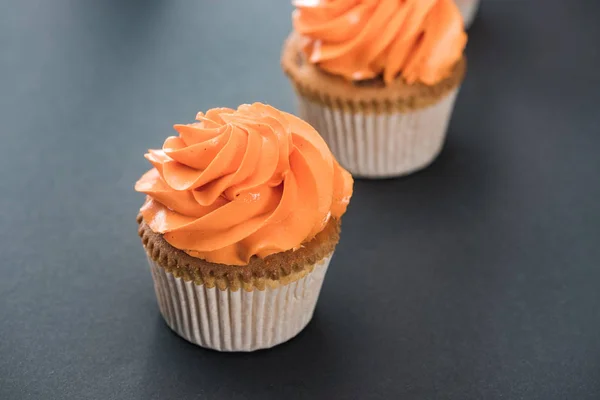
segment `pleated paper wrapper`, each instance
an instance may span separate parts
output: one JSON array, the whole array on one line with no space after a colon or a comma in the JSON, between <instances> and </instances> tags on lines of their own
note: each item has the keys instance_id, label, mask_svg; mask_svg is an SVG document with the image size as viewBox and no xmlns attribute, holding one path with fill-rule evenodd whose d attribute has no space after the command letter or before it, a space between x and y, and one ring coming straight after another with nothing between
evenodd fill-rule
<instances>
[{"instance_id":1,"label":"pleated paper wrapper","mask_svg":"<svg viewBox=\"0 0 600 400\"><path fill-rule=\"evenodd\" d=\"M305 277L283 285L268 285L263 291L255 288L251 291L240 289L234 291L229 289L221 290L216 287L209 288L175 276L148 257L154 283L155 290L161 314L170 328L186 340L203 347L221 351L252 351L271 347L287 341L297 335L311 320L331 257L331 255L321 260Z\"/></svg>"},{"instance_id":2,"label":"pleated paper wrapper","mask_svg":"<svg viewBox=\"0 0 600 400\"><path fill-rule=\"evenodd\" d=\"M393 111L389 113L367 113L339 108L333 108L321 103L314 102L310 99L299 94L299 116L309 123L321 134L340 163L356 177L381 178L402 176L426 167L433 161L442 149L459 86L452 90L437 102L431 105L411 111Z\"/></svg>"},{"instance_id":3,"label":"pleated paper wrapper","mask_svg":"<svg viewBox=\"0 0 600 400\"><path fill-rule=\"evenodd\" d=\"M464 21L465 27L469 27L472 23L475 18L479 5L480 0L455 0L455 2L458 7L460 11Z\"/></svg>"}]
</instances>

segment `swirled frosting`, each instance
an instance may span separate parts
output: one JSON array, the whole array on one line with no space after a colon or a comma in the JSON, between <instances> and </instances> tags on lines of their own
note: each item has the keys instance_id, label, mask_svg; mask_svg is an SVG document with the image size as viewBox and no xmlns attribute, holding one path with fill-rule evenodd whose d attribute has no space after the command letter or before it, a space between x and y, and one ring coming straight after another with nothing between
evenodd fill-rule
<instances>
[{"instance_id":1,"label":"swirled frosting","mask_svg":"<svg viewBox=\"0 0 600 400\"><path fill-rule=\"evenodd\" d=\"M337 162L321 137L309 124L292 115L259 103L242 105L237 109L217 108L198 114L196 123L173 126L180 135L167 138L161 150L150 150L145 156L153 166L134 186L137 191L147 194L147 199L141 210L142 217L152 230L162 234L167 242L193 256L217 263L233 265L246 265L254 254L263 258L272 254L298 248L321 231L331 218L340 218L345 211L352 193L352 177Z\"/></svg>"},{"instance_id":2,"label":"swirled frosting","mask_svg":"<svg viewBox=\"0 0 600 400\"><path fill-rule=\"evenodd\" d=\"M308 60L328 72L342 76L350 80L361 80L374 78L382 75L386 84L392 81L400 74L408 83L421 82L432 85L448 76L452 67L461 57L467 40L461 15L453 0L294 0L295 9L293 16L294 29L303 36L304 43L303 48Z\"/></svg>"}]
</instances>

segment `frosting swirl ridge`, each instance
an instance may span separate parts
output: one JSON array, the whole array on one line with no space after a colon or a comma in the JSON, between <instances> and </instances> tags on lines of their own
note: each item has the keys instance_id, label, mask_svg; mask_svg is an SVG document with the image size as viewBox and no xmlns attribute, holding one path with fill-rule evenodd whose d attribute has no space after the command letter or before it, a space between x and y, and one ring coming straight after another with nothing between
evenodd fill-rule
<instances>
[{"instance_id":1,"label":"frosting swirl ridge","mask_svg":"<svg viewBox=\"0 0 600 400\"><path fill-rule=\"evenodd\" d=\"M351 80L361 80L375 78L381 75L386 83L393 81L399 74L410 84L419 81L431 86L448 76L453 65L460 60L467 40L461 15L453 0L294 0L293 27L304 39L303 49L309 61L316 64L324 70Z\"/></svg>"},{"instance_id":2,"label":"frosting swirl ridge","mask_svg":"<svg viewBox=\"0 0 600 400\"><path fill-rule=\"evenodd\" d=\"M225 108L215 108L197 115L195 123L173 126L180 135L167 138L161 150L150 150L145 156L153 166L134 186L137 191L147 194L147 199L141 210L142 217L153 231L163 234L166 241L191 255L211 262L234 265L246 265L253 255L262 257L300 247L302 243L309 241L325 227L330 218L340 218L345 211L352 192L352 177L337 162L320 136L309 124L292 115L260 103L242 105L236 110Z\"/></svg>"}]
</instances>

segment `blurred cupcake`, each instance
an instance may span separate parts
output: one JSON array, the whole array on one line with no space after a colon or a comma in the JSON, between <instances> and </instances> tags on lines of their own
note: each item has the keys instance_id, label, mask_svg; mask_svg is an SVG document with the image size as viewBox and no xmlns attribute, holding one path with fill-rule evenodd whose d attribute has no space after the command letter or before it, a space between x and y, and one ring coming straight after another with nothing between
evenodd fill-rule
<instances>
[{"instance_id":1,"label":"blurred cupcake","mask_svg":"<svg viewBox=\"0 0 600 400\"><path fill-rule=\"evenodd\" d=\"M401 2L394 0L296 0L293 18L294 30L285 43L282 56L282 67L292 82L298 95L300 116L312 125L323 136L342 165L356 176L379 178L404 175L428 166L441 150L457 93L466 71L466 62L463 52L467 40L459 10L452 0L408 0Z\"/></svg>"},{"instance_id":2,"label":"blurred cupcake","mask_svg":"<svg viewBox=\"0 0 600 400\"><path fill-rule=\"evenodd\" d=\"M325 274L339 238L340 222L352 193L352 178L335 160L324 141L312 127L298 118L264 104L241 105L237 110L218 108L197 114L197 123L174 126L180 136L168 137L161 150L151 150L145 155L153 166L135 185L135 190L148 195L138 217L139 233L149 261L160 310L168 325L183 338L200 346L223 351L248 351L275 346L297 335L311 319Z\"/></svg>"},{"instance_id":3,"label":"blurred cupcake","mask_svg":"<svg viewBox=\"0 0 600 400\"><path fill-rule=\"evenodd\" d=\"M455 0L456 3L460 11L464 21L465 26L468 27L471 25L476 15L479 5L480 0Z\"/></svg>"}]
</instances>

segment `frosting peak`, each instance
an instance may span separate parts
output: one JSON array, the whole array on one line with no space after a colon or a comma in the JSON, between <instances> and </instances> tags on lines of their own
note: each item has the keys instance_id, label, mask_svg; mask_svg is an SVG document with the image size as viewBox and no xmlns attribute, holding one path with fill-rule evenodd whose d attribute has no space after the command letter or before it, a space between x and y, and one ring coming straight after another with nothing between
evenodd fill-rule
<instances>
[{"instance_id":1,"label":"frosting peak","mask_svg":"<svg viewBox=\"0 0 600 400\"><path fill-rule=\"evenodd\" d=\"M467 40L461 15L453 0L294 0L295 9L293 16L294 29L304 37L304 51L310 62L318 64L320 68L350 80L361 80L375 78L382 74L386 83L393 81L399 73L409 84L418 81L432 85L447 77L452 67L461 57Z\"/></svg>"},{"instance_id":2,"label":"frosting peak","mask_svg":"<svg viewBox=\"0 0 600 400\"><path fill-rule=\"evenodd\" d=\"M297 248L311 239L324 228L331 217L339 219L345 211L351 195L353 182L349 173L339 166L321 137L310 125L292 115L259 103L241 105L238 109L216 108L198 114L196 123L173 126L180 135L167 138L161 150L150 150L145 156L154 167L136 183L135 190L149 195L140 211L145 221L153 231L163 234L166 241L191 255L211 262L234 265L246 265L254 254L260 257Z\"/></svg>"}]
</instances>

